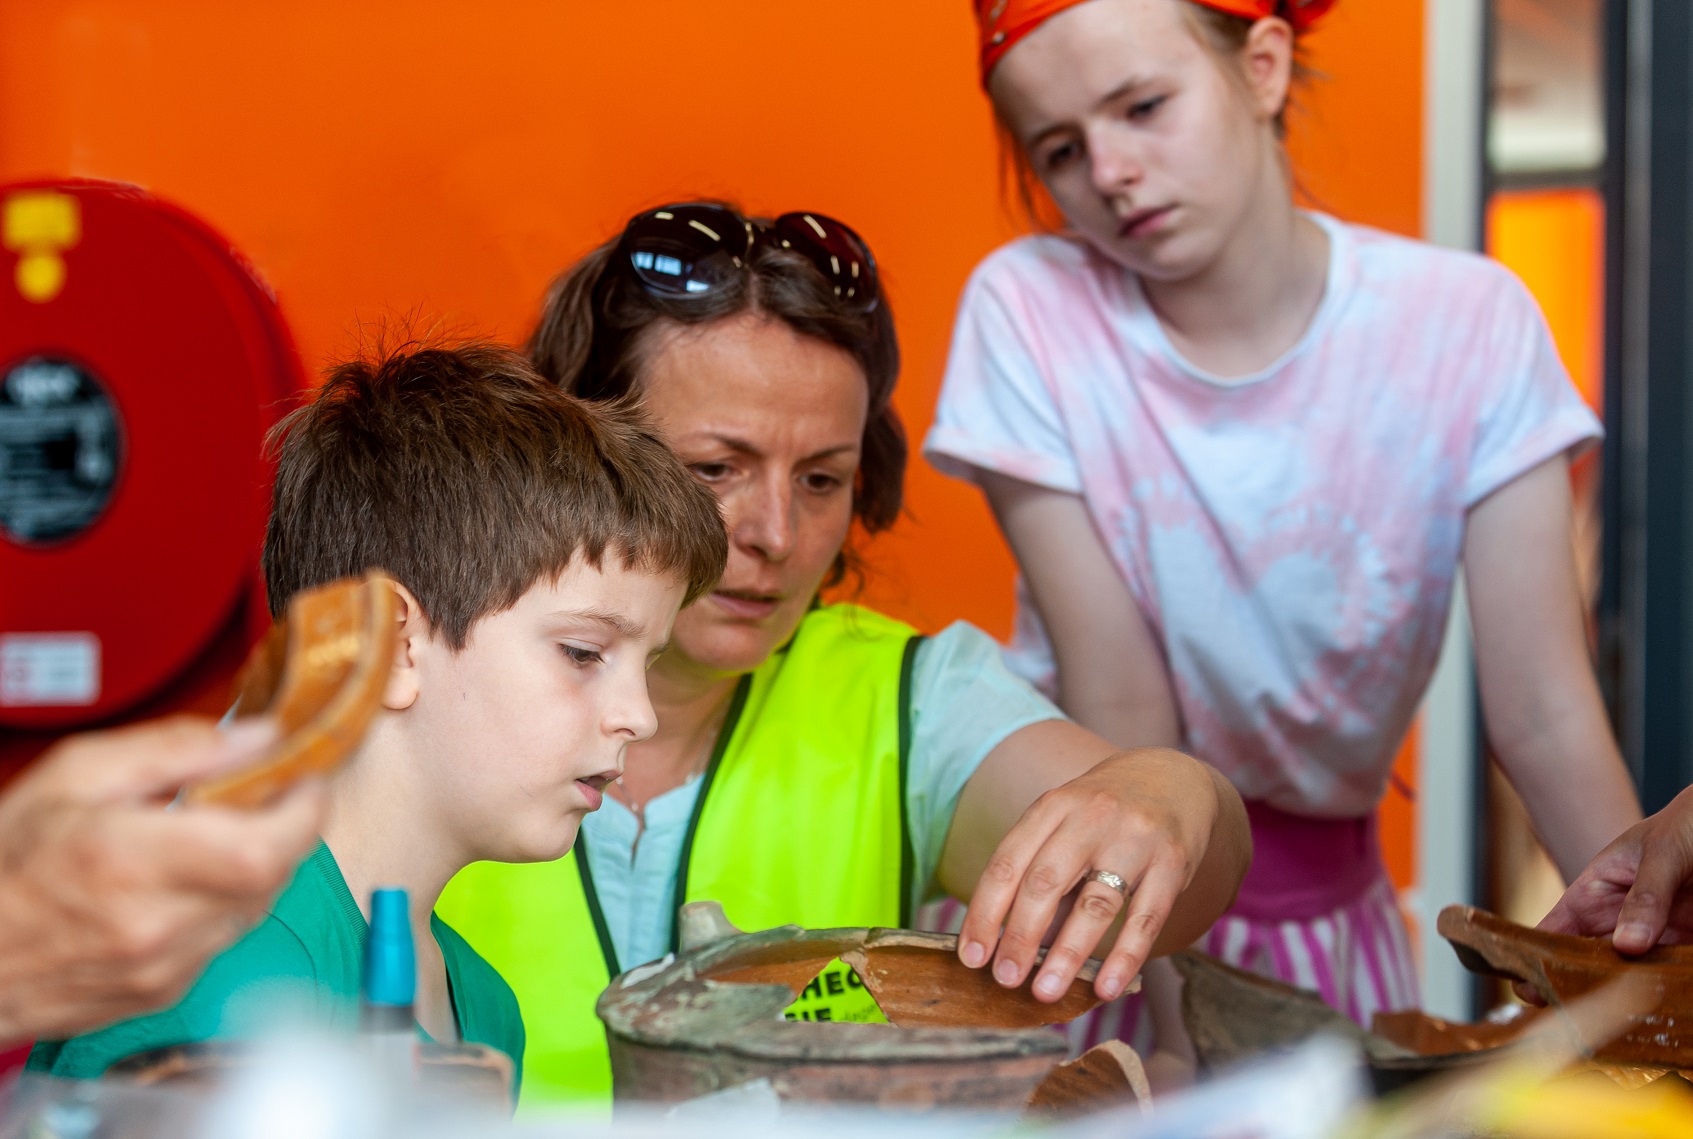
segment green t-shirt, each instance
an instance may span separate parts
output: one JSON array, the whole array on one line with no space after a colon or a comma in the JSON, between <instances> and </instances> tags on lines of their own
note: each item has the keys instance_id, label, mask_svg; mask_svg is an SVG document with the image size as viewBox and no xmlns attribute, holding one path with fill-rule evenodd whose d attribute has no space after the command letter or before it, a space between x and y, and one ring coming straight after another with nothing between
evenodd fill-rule
<instances>
[{"instance_id":1,"label":"green t-shirt","mask_svg":"<svg viewBox=\"0 0 1693 1139\"><path fill-rule=\"evenodd\" d=\"M27 1069L67 1078L96 1078L117 1061L150 1049L209 1039L256 1036L279 1025L305 1023L352 1029L357 1025L367 925L328 847L319 842L261 924L210 963L201 977L176 1006L62 1041L42 1041L31 1051ZM504 979L448 925L432 914L432 929L444 959L452 1004L462 1040L494 1047L511 1057L519 1083L526 1035L516 998Z\"/></svg>"}]
</instances>

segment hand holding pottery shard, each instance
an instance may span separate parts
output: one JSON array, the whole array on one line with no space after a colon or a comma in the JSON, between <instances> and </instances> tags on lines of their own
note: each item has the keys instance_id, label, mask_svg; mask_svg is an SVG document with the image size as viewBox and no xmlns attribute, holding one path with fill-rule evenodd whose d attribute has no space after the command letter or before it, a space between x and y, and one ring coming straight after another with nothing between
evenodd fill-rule
<instances>
[{"instance_id":1,"label":"hand holding pottery shard","mask_svg":"<svg viewBox=\"0 0 1693 1139\"><path fill-rule=\"evenodd\" d=\"M358 745L378 708L395 647L395 597L391 581L377 573L358 579L346 579L299 593L290 602L287 613L254 649L237 680L236 716L266 714L279 722L280 739L257 764L190 787L188 801L248 808L266 804L304 776L332 772Z\"/></svg>"},{"instance_id":2,"label":"hand holding pottery shard","mask_svg":"<svg viewBox=\"0 0 1693 1139\"><path fill-rule=\"evenodd\" d=\"M1648 985L1657 996L1649 1011L1629 1018L1621 1034L1606 1042L1594 1042L1593 1057L1613 1063L1677 1069L1693 1068L1693 946L1662 946L1637 957L1623 957L1606 939L1570 936L1526 928L1474 907L1452 905L1441 912L1437 927L1470 970L1528 984L1554 1005L1567 1004L1624 977Z\"/></svg>"}]
</instances>

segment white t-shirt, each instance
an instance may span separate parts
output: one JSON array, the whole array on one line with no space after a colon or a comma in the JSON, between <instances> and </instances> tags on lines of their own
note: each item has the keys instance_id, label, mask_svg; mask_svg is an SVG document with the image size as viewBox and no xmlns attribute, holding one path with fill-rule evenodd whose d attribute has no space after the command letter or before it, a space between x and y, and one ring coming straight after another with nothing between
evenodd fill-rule
<instances>
[{"instance_id":1,"label":"white t-shirt","mask_svg":"<svg viewBox=\"0 0 1693 1139\"><path fill-rule=\"evenodd\" d=\"M1516 278L1497 263L1311 214L1331 238L1326 294L1307 332L1282 358L1256 375L1223 381L1192 366L1174 350L1133 275L1076 239L1027 237L996 251L978 267L963 297L937 416L924 452L941 470L969 480L981 468L1082 496L1098 532L1165 654L1188 748L1226 773L1246 797L1309 816L1355 817L1373 810L1438 656L1469 508L1534 465L1601 437L1601 428L1568 379L1535 302ZM1051 648L1020 583L1018 623L1008 657L1015 671L1052 690Z\"/></svg>"}]
</instances>

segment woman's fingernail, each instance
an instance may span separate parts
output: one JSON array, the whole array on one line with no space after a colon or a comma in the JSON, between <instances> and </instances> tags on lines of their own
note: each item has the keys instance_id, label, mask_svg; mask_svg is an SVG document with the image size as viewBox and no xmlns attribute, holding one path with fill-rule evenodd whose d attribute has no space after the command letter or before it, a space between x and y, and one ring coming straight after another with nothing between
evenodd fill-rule
<instances>
[{"instance_id":1,"label":"woman's fingernail","mask_svg":"<svg viewBox=\"0 0 1693 1139\"><path fill-rule=\"evenodd\" d=\"M1627 923L1617 928L1613 939L1615 943L1645 947L1649 946L1651 938L1651 929L1643 923Z\"/></svg>"},{"instance_id":2,"label":"woman's fingernail","mask_svg":"<svg viewBox=\"0 0 1693 1139\"><path fill-rule=\"evenodd\" d=\"M970 968L978 968L985 964L988 955L986 947L981 943L974 941L965 941L960 948L960 956L963 963Z\"/></svg>"},{"instance_id":3,"label":"woman's fingernail","mask_svg":"<svg viewBox=\"0 0 1693 1139\"><path fill-rule=\"evenodd\" d=\"M1008 959L1003 959L995 967L995 978L1003 985L1009 987L1014 986L1019 982L1021 971L1015 962Z\"/></svg>"},{"instance_id":4,"label":"woman's fingernail","mask_svg":"<svg viewBox=\"0 0 1693 1139\"><path fill-rule=\"evenodd\" d=\"M1062 990L1063 986L1056 975L1048 974L1042 974L1037 979L1034 986L1036 993L1043 997L1052 998L1057 996Z\"/></svg>"},{"instance_id":5,"label":"woman's fingernail","mask_svg":"<svg viewBox=\"0 0 1693 1139\"><path fill-rule=\"evenodd\" d=\"M1121 995L1122 983L1118 974L1110 973L1100 978L1098 988L1103 999L1108 1001L1114 1000Z\"/></svg>"}]
</instances>

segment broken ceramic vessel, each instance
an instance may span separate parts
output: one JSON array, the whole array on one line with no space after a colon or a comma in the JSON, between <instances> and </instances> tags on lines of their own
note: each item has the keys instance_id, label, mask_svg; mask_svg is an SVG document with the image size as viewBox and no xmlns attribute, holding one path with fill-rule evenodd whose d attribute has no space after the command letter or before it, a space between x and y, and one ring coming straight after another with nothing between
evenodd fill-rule
<instances>
[{"instance_id":1,"label":"broken ceramic vessel","mask_svg":"<svg viewBox=\"0 0 1693 1139\"><path fill-rule=\"evenodd\" d=\"M765 1078L781 1099L914 1110L948 1107L978 1110L1021 1110L1067 1054L1063 1037L1045 1027L1073 1019L1100 1003L1091 988L1099 963L1091 960L1060 1002L1044 1005L1025 989L1004 990L983 970L968 969L957 959L955 935L872 928L806 930L793 926L743 934L727 922L716 903L702 902L683 907L683 950L677 957L633 970L615 979L598 1001L598 1013L608 1029L616 1099L675 1103ZM1095 1056L1082 1072L1068 1067L1037 1108L1045 1114L1063 1114L1143 1096L1146 1084L1137 1059ZM851 968L889 1023L848 1023L784 1018L784 1011L836 960Z\"/></svg>"}]
</instances>

